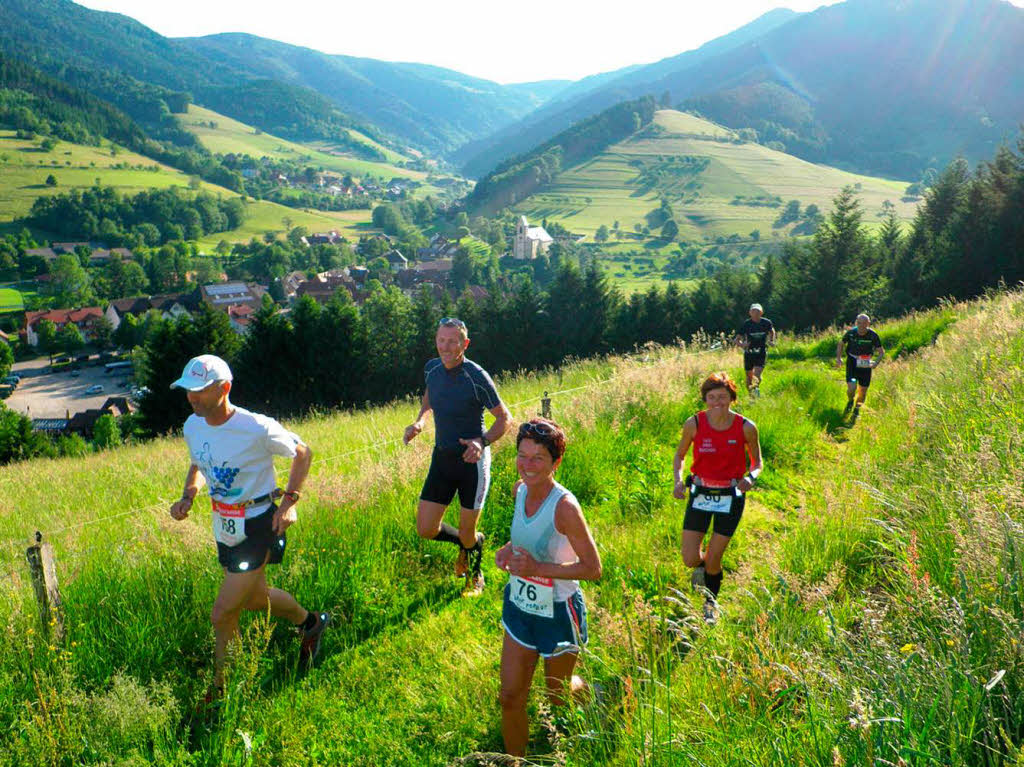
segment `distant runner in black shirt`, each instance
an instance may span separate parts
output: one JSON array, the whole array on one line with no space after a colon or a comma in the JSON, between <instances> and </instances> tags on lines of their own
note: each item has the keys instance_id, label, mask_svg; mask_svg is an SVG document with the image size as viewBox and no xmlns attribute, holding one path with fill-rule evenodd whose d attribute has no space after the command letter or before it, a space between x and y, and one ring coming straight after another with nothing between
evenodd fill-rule
<instances>
[{"instance_id":1,"label":"distant runner in black shirt","mask_svg":"<svg viewBox=\"0 0 1024 767\"><path fill-rule=\"evenodd\" d=\"M746 387L755 397L759 392L759 387L766 361L766 353L767 345L775 342L776 334L772 321L763 317L763 307L758 303L753 303L749 311L750 319L746 320L737 333L734 342L744 348L744 367L746 374Z\"/></svg>"},{"instance_id":2,"label":"distant runner in black shirt","mask_svg":"<svg viewBox=\"0 0 1024 767\"><path fill-rule=\"evenodd\" d=\"M836 348L836 366L842 365L844 346L846 354L846 378L848 389L848 401L845 412L848 413L854 406L858 411L865 400L867 389L870 386L872 371L880 362L885 354L880 337L875 331L869 328L870 319L866 313L857 315L855 327L847 331L841 338ZM856 391L856 404L853 403Z\"/></svg>"},{"instance_id":3,"label":"distant runner in black shirt","mask_svg":"<svg viewBox=\"0 0 1024 767\"><path fill-rule=\"evenodd\" d=\"M464 357L469 343L467 326L459 319L445 318L440 321L435 340L439 357L429 361L425 368L425 390L420 411L414 423L406 427L403 439L406 444L422 431L426 414L433 410L435 426L435 445L429 471L421 492L417 513L417 530L420 537L452 543L461 548L455 569L458 577L466 576L466 590L472 594L481 594L485 583L481 568L484 535L475 531L490 481L490 444L501 438L509 427L512 415L501 401L491 377L478 365ZM457 492L460 503L459 530L443 521L444 513ZM496 418L492 426L485 434L483 413L486 409Z\"/></svg>"}]
</instances>

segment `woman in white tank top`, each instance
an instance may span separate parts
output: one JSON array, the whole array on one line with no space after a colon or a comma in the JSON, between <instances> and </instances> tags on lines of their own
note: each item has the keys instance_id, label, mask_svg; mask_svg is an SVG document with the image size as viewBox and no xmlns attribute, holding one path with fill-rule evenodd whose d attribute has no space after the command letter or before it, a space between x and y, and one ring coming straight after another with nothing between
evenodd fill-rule
<instances>
[{"instance_id":1,"label":"woman in white tank top","mask_svg":"<svg viewBox=\"0 0 1024 767\"><path fill-rule=\"evenodd\" d=\"M509 584L505 587L502 620L505 630L501 666L502 728L507 753L523 757L529 737L527 698L538 659L543 657L548 696L552 705L563 705L570 696L585 690L586 684L573 673L579 652L587 641L586 611L578 581L600 579L601 560L577 499L553 479L565 449L564 431L550 420L537 418L521 425L517 438L517 468L520 478L514 489L515 505L510 542L496 553L496 566L510 574Z\"/></svg>"}]
</instances>

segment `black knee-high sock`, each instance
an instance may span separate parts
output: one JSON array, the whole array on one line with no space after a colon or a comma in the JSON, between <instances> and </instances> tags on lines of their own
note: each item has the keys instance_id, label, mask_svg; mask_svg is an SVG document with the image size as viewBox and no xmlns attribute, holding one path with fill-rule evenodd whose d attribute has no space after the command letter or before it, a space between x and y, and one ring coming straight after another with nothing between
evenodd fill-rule
<instances>
[{"instance_id":1,"label":"black knee-high sock","mask_svg":"<svg viewBox=\"0 0 1024 767\"><path fill-rule=\"evenodd\" d=\"M705 586L717 600L723 577L723 572L718 573L713 575L709 573L705 573Z\"/></svg>"},{"instance_id":2,"label":"black knee-high sock","mask_svg":"<svg viewBox=\"0 0 1024 767\"><path fill-rule=\"evenodd\" d=\"M453 543L461 548L462 544L457 529L447 523L442 522L439 532L432 540Z\"/></svg>"}]
</instances>

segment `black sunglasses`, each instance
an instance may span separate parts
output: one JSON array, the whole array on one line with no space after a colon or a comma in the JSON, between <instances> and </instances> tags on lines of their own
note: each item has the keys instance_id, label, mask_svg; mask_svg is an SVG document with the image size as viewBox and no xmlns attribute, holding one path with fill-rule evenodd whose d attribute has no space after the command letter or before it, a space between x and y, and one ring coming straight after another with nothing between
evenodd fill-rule
<instances>
[{"instance_id":1,"label":"black sunglasses","mask_svg":"<svg viewBox=\"0 0 1024 767\"><path fill-rule=\"evenodd\" d=\"M439 327L443 326L448 327L459 327L465 329L467 326L463 321L457 318L449 317L440 318Z\"/></svg>"},{"instance_id":2,"label":"black sunglasses","mask_svg":"<svg viewBox=\"0 0 1024 767\"><path fill-rule=\"evenodd\" d=\"M529 434L535 434L542 437L548 437L554 434L554 428L548 424L542 423L537 423L528 422L521 424L519 430L519 437Z\"/></svg>"}]
</instances>

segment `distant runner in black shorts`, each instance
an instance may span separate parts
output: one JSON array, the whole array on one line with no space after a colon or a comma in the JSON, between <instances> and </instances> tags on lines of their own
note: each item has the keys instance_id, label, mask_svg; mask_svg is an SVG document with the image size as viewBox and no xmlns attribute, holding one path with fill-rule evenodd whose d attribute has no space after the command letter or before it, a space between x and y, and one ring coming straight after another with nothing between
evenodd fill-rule
<instances>
[{"instance_id":1,"label":"distant runner in black shorts","mask_svg":"<svg viewBox=\"0 0 1024 767\"><path fill-rule=\"evenodd\" d=\"M766 360L766 349L769 344L774 344L776 337L776 332L772 321L763 317L763 307L758 303L753 303L749 311L750 318L743 323L733 342L744 348L744 367L746 374L746 386L748 391L757 395Z\"/></svg>"},{"instance_id":2,"label":"distant runner in black shorts","mask_svg":"<svg viewBox=\"0 0 1024 767\"><path fill-rule=\"evenodd\" d=\"M836 366L843 365L843 348L846 353L846 378L848 389L848 402L846 408L847 414L855 406L858 410L865 401L867 389L870 385L873 369L880 363L885 353L880 337L874 330L869 328L870 320L868 314L857 315L855 327L847 331L841 338L836 348ZM856 392L856 405L853 404Z\"/></svg>"},{"instance_id":3,"label":"distant runner in black shorts","mask_svg":"<svg viewBox=\"0 0 1024 767\"><path fill-rule=\"evenodd\" d=\"M504 435L511 421L511 414L501 401L491 378L479 365L465 358L465 351L469 344L468 329L463 321L453 318L442 318L435 339L439 357L429 361L425 368L425 390L420 411L414 423L406 427L403 439L406 444L422 431L426 414L433 410L435 427L435 445L429 471L421 492L417 513L417 530L420 537L451 543L460 547L456 568L456 576L466 576L466 593L481 594L485 583L481 568L484 535L475 530L484 503L490 480L490 445ZM458 530L443 521L445 510L457 493L459 498L460 514ZM496 419L485 434L483 413L487 409Z\"/></svg>"}]
</instances>

